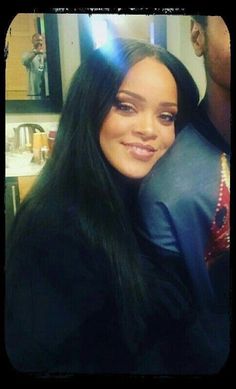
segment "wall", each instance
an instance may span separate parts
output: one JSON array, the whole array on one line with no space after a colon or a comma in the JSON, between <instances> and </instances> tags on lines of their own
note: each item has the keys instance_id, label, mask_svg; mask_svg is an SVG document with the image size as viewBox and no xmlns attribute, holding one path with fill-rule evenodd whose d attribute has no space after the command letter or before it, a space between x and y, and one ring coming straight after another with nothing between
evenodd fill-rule
<instances>
[{"instance_id":1,"label":"wall","mask_svg":"<svg viewBox=\"0 0 236 389\"><path fill-rule=\"evenodd\" d=\"M75 71L80 63L80 50L79 39L78 22L78 18L76 14L58 14L59 36L60 47L61 63L62 85L63 98L64 100L69 86L70 81Z\"/></svg>"},{"instance_id":2,"label":"wall","mask_svg":"<svg viewBox=\"0 0 236 389\"><path fill-rule=\"evenodd\" d=\"M190 39L190 16L180 15L167 15L167 48L175 55L182 60L193 76L199 88L201 98L204 94L205 90L205 75L203 65L202 58L197 57L194 53ZM62 84L63 98L65 98L72 75L80 63L79 36L77 16L76 14L58 14L58 21L60 48L61 62ZM59 114L33 114L28 113L24 114L8 114L6 117L6 132L8 136L12 136L14 127L16 127L19 123L30 122L41 124L46 131L57 128L59 118Z\"/></svg>"},{"instance_id":3,"label":"wall","mask_svg":"<svg viewBox=\"0 0 236 389\"><path fill-rule=\"evenodd\" d=\"M60 46L61 65L63 98L65 98L70 79L74 71L80 63L79 36L77 22L77 16L74 14L58 14L58 23ZM40 114L26 113L24 114L6 114L6 137L12 137L14 134L14 128L18 126L21 123L31 122L39 124L44 128L46 132L57 128L60 114Z\"/></svg>"}]
</instances>

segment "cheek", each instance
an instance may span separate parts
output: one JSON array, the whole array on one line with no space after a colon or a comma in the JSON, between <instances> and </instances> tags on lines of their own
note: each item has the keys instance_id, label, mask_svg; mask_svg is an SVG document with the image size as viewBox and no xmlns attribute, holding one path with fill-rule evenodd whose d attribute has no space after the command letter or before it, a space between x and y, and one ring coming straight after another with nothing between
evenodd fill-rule
<instances>
[{"instance_id":1,"label":"cheek","mask_svg":"<svg viewBox=\"0 0 236 389\"><path fill-rule=\"evenodd\" d=\"M174 143L175 139L175 130L173 126L173 129L170 129L166 131L167 130L163 130L162 137L162 142L163 148L168 148Z\"/></svg>"},{"instance_id":2,"label":"cheek","mask_svg":"<svg viewBox=\"0 0 236 389\"><path fill-rule=\"evenodd\" d=\"M119 136L120 130L120 126L119 121L115 120L115 119L114 115L109 115L105 120L101 128L100 133L100 139L105 139L110 140Z\"/></svg>"},{"instance_id":3,"label":"cheek","mask_svg":"<svg viewBox=\"0 0 236 389\"><path fill-rule=\"evenodd\" d=\"M112 114L110 114L105 120L100 130L100 142L103 141L108 141L117 140L121 138L131 131L131 130L134 126L134 124L132 120L127 120L127 118L122 118L118 115Z\"/></svg>"},{"instance_id":4,"label":"cheek","mask_svg":"<svg viewBox=\"0 0 236 389\"><path fill-rule=\"evenodd\" d=\"M119 140L122 135L122 130L120 125L118 121L114 119L114 115L106 119L103 124L101 128L100 133L99 140L101 148L104 154L108 159L112 158L116 151L115 147L117 147L117 144Z\"/></svg>"}]
</instances>

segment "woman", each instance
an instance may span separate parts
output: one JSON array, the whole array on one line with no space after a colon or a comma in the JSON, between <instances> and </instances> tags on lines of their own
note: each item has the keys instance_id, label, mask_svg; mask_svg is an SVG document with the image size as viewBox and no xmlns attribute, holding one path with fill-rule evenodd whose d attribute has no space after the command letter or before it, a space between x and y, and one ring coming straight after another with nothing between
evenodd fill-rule
<instances>
[{"instance_id":1,"label":"woman","mask_svg":"<svg viewBox=\"0 0 236 389\"><path fill-rule=\"evenodd\" d=\"M190 75L181 62L164 49L134 40L117 39L94 51L75 73L61 117L54 150L35 186L22 205L15 220L8 243L8 252L6 266L6 348L10 361L17 370L26 372L49 373L127 373L136 370L136 355L145 349L145 328L150 309L147 270L142 264L130 217L137 186L141 180L174 142L175 134L185 123L197 105L198 99L197 89Z\"/></svg>"}]
</instances>

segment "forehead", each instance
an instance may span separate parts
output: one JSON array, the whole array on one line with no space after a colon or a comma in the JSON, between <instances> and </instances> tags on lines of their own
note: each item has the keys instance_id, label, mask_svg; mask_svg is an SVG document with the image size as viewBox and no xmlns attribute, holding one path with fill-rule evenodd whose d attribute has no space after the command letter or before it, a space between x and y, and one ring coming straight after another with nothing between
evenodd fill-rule
<instances>
[{"instance_id":1,"label":"forehead","mask_svg":"<svg viewBox=\"0 0 236 389\"><path fill-rule=\"evenodd\" d=\"M167 67L167 66L154 57L146 57L135 64L130 68L123 80L122 85L131 85L148 86L148 85L152 86L156 83L160 84L161 83L166 84L166 88L171 83L176 85L175 79L171 72Z\"/></svg>"}]
</instances>

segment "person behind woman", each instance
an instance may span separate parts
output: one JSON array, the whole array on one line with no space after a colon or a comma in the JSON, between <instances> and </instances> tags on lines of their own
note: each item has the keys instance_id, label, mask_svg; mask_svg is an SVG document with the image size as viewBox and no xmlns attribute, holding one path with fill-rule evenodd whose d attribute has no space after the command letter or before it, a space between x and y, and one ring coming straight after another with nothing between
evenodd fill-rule
<instances>
[{"instance_id":1,"label":"person behind woman","mask_svg":"<svg viewBox=\"0 0 236 389\"><path fill-rule=\"evenodd\" d=\"M146 321L151 311L148 300L151 291L132 227L131 211L137 186L141 180L174 142L176 132L182 127L198 104L198 92L193 79L180 61L162 48L134 40L118 38L95 50L76 72L73 78L61 117L53 153L44 168L33 189L21 205L8 240L6 267L6 315L5 338L6 350L11 363L18 371L36 373L129 373L136 369L136 356L145 347L145 335Z\"/></svg>"},{"instance_id":2,"label":"person behind woman","mask_svg":"<svg viewBox=\"0 0 236 389\"><path fill-rule=\"evenodd\" d=\"M170 374L214 374L226 367L229 360L230 340L230 190L230 83L231 67L230 32L223 18L219 16L194 15L191 21L191 38L195 52L199 56L204 56L204 65L206 76L206 93L192 119L191 124L185 127L177 137L174 145L155 167L147 179L143 180L140 190L137 208L137 228L140 245L144 252L148 251L158 267L158 262L163 272L167 272L172 284L178 282L186 285L193 298L198 320L180 341L175 353L164 347L166 363ZM156 371L156 366L153 362L153 352L150 357L149 372ZM160 346L158 342L156 348L159 356ZM182 357L178 351L182 350ZM146 355L145 365L148 359Z\"/></svg>"}]
</instances>

